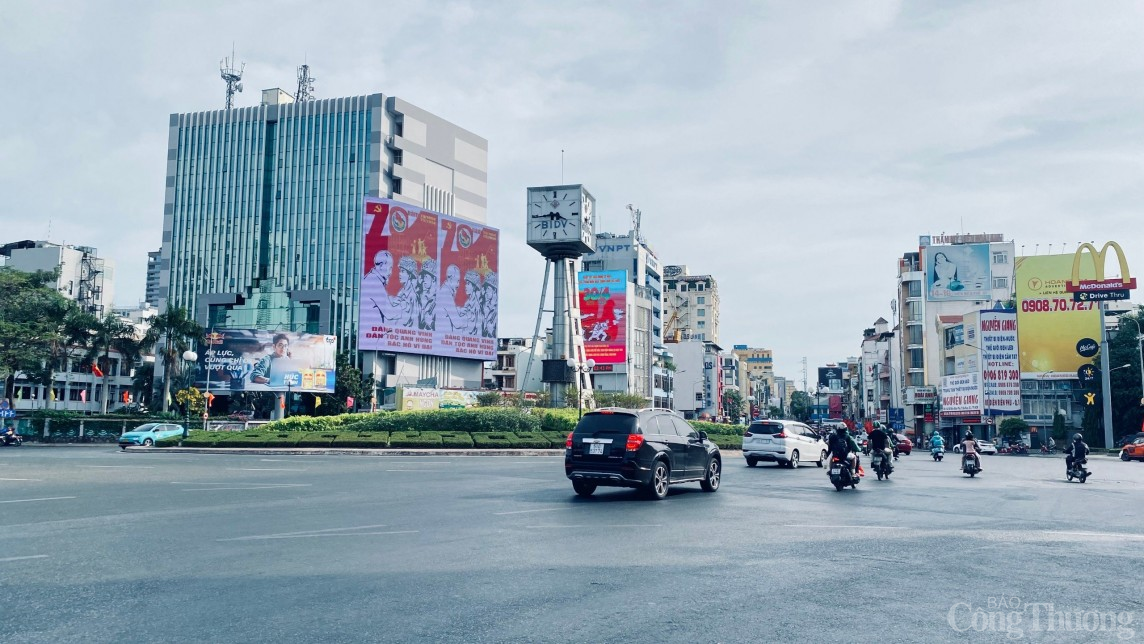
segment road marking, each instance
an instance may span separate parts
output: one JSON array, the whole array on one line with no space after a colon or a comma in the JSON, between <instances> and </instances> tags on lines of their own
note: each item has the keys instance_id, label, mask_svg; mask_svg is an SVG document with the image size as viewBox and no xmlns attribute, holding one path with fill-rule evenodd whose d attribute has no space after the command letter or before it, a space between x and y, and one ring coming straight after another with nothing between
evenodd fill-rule
<instances>
[{"instance_id":1,"label":"road marking","mask_svg":"<svg viewBox=\"0 0 1144 644\"><path fill-rule=\"evenodd\" d=\"M322 537L353 537L362 536L385 535L414 534L420 532L415 530L413 531L395 531L373 532L347 533L317 534L283 535L272 535L243 537L223 539L216 539L217 542L234 541L259 540L288 539Z\"/></svg>"},{"instance_id":2,"label":"road marking","mask_svg":"<svg viewBox=\"0 0 1144 644\"><path fill-rule=\"evenodd\" d=\"M49 555L34 555L30 556L20 556L16 557L0 558L0 563L6 562L26 560L43 558L47 558Z\"/></svg>"},{"instance_id":3,"label":"road marking","mask_svg":"<svg viewBox=\"0 0 1144 644\"><path fill-rule=\"evenodd\" d=\"M1080 531L1045 531L1045 534L1052 535L1087 537L1107 538L1118 539L1128 539L1139 540L1144 539L1144 534L1120 533L1092 532Z\"/></svg>"},{"instance_id":4,"label":"road marking","mask_svg":"<svg viewBox=\"0 0 1144 644\"><path fill-rule=\"evenodd\" d=\"M798 524L784 524L783 527L821 529L906 529L899 526L884 526L862 525L820 525Z\"/></svg>"},{"instance_id":5,"label":"road marking","mask_svg":"<svg viewBox=\"0 0 1144 644\"><path fill-rule=\"evenodd\" d=\"M82 465L79 467L94 468L118 468L141 469L154 469L155 466L146 466L124 465Z\"/></svg>"},{"instance_id":6,"label":"road marking","mask_svg":"<svg viewBox=\"0 0 1144 644\"><path fill-rule=\"evenodd\" d=\"M442 470L424 469L388 469L384 472L438 472Z\"/></svg>"},{"instance_id":7,"label":"road marking","mask_svg":"<svg viewBox=\"0 0 1144 644\"><path fill-rule=\"evenodd\" d=\"M226 468L230 471L281 471L302 472L307 470L304 468L299 469L297 468Z\"/></svg>"},{"instance_id":8,"label":"road marking","mask_svg":"<svg viewBox=\"0 0 1144 644\"><path fill-rule=\"evenodd\" d=\"M255 484L250 486L230 487L187 488L181 491L212 491L235 490L252 490L275 489L282 489L306 486L311 486L311 484Z\"/></svg>"},{"instance_id":9,"label":"road marking","mask_svg":"<svg viewBox=\"0 0 1144 644\"><path fill-rule=\"evenodd\" d=\"M0 501L0 503L14 503L33 502L44 501L57 500L74 499L78 497L72 496L65 496L63 497L50 497L42 498L26 499L10 500Z\"/></svg>"},{"instance_id":10,"label":"road marking","mask_svg":"<svg viewBox=\"0 0 1144 644\"><path fill-rule=\"evenodd\" d=\"M583 525L544 525L524 526L530 529L574 529L591 528L595 529L602 528L661 528L663 524L614 524L608 525L587 524Z\"/></svg>"},{"instance_id":11,"label":"road marking","mask_svg":"<svg viewBox=\"0 0 1144 644\"><path fill-rule=\"evenodd\" d=\"M0 478L0 481L42 481L42 479L36 479L14 478Z\"/></svg>"},{"instance_id":12,"label":"road marking","mask_svg":"<svg viewBox=\"0 0 1144 644\"><path fill-rule=\"evenodd\" d=\"M549 508L545 509L541 509L521 510L517 511L499 512L493 514L495 515L507 515L527 513L542 512L560 510L565 508Z\"/></svg>"}]
</instances>

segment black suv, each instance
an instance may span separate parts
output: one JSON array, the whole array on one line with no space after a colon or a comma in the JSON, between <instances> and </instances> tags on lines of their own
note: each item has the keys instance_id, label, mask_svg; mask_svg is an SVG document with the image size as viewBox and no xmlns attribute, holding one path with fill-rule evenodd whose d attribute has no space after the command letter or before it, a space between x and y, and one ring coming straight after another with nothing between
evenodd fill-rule
<instances>
[{"instance_id":1,"label":"black suv","mask_svg":"<svg viewBox=\"0 0 1144 644\"><path fill-rule=\"evenodd\" d=\"M700 481L704 491L713 492L719 488L721 473L721 456L718 447L708 440L706 433L696 431L676 413L662 409L634 409L607 408L586 413L566 440L565 475L572 480L574 491L581 496L589 496L600 486L642 488L656 499L666 498L669 484Z\"/></svg>"}]
</instances>

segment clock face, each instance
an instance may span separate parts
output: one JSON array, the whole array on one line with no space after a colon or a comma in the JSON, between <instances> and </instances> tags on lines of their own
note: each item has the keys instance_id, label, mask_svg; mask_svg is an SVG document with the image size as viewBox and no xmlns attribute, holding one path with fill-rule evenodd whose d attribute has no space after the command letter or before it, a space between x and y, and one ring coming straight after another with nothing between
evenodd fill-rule
<instances>
[{"instance_id":1,"label":"clock face","mask_svg":"<svg viewBox=\"0 0 1144 644\"><path fill-rule=\"evenodd\" d=\"M529 196L528 242L559 242L581 239L582 218L581 207L581 195L579 189L566 188L532 192Z\"/></svg>"}]
</instances>

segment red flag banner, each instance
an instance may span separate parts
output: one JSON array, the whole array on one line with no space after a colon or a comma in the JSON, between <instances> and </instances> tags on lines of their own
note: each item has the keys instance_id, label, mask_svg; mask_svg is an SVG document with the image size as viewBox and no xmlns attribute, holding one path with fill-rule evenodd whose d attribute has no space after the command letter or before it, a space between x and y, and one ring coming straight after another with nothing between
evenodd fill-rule
<instances>
[{"instance_id":1,"label":"red flag banner","mask_svg":"<svg viewBox=\"0 0 1144 644\"><path fill-rule=\"evenodd\" d=\"M355 401L354 397L350 396L349 395L346 399L346 404L347 408L353 408Z\"/></svg>"},{"instance_id":2,"label":"red flag banner","mask_svg":"<svg viewBox=\"0 0 1144 644\"><path fill-rule=\"evenodd\" d=\"M98 364L94 363L92 365L92 373L97 377L104 377L104 372L99 368Z\"/></svg>"}]
</instances>

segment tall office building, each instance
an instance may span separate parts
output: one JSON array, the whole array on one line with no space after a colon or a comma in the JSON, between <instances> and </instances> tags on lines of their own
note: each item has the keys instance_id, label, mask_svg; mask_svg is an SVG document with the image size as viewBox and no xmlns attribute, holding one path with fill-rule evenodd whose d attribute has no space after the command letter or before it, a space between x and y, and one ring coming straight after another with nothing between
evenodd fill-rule
<instances>
[{"instance_id":1,"label":"tall office building","mask_svg":"<svg viewBox=\"0 0 1144 644\"><path fill-rule=\"evenodd\" d=\"M162 246L159 277L160 311L169 303L188 308L200 323L212 328L249 328L335 334L341 351L356 351L360 279L362 272L362 213L364 197L388 198L484 224L486 218L487 140L398 98L376 94L298 102L280 89L263 90L260 106L170 115ZM432 379L439 386L480 387L481 361L399 353L363 352L363 367L374 374L382 387Z\"/></svg>"},{"instance_id":2,"label":"tall office building","mask_svg":"<svg viewBox=\"0 0 1144 644\"><path fill-rule=\"evenodd\" d=\"M146 275L145 302L152 306L156 306L162 298L159 285L160 281L161 251L148 252Z\"/></svg>"}]
</instances>

